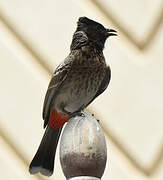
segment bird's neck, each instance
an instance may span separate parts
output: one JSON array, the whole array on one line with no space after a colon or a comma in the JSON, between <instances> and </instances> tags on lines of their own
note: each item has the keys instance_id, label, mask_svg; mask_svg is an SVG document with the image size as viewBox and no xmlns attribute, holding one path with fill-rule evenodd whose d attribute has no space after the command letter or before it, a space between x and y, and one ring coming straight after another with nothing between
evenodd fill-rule
<instances>
[{"instance_id":1,"label":"bird's neck","mask_svg":"<svg viewBox=\"0 0 163 180\"><path fill-rule=\"evenodd\" d=\"M95 49L98 53L102 53L104 48L104 42L99 40L93 40L95 39L91 40L85 33L86 32L80 31L78 31L74 33L72 41L70 48L71 50L80 49L84 47L85 49L85 47L88 48L90 47L90 49Z\"/></svg>"},{"instance_id":2,"label":"bird's neck","mask_svg":"<svg viewBox=\"0 0 163 180\"><path fill-rule=\"evenodd\" d=\"M82 48L72 50L71 53L72 57L73 55L75 60L77 62L75 63L82 64L84 66L88 66L90 64L92 67L94 63L96 65L98 65L96 64L101 63L105 64L105 59L103 53L103 52L98 53L100 52L96 50L98 49L92 47L88 45L85 46L80 47Z\"/></svg>"},{"instance_id":3,"label":"bird's neck","mask_svg":"<svg viewBox=\"0 0 163 180\"><path fill-rule=\"evenodd\" d=\"M96 56L100 56L103 55L103 51L99 51L96 47L92 46L91 47L88 43L88 45L83 46L80 48L82 53L88 56L92 56L92 57Z\"/></svg>"}]
</instances>

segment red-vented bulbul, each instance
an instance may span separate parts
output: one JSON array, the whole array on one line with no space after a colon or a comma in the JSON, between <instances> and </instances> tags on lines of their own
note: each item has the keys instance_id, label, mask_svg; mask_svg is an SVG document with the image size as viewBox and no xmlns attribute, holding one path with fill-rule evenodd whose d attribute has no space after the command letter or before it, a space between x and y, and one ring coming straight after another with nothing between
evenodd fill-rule
<instances>
[{"instance_id":1,"label":"red-vented bulbul","mask_svg":"<svg viewBox=\"0 0 163 180\"><path fill-rule=\"evenodd\" d=\"M51 80L45 97L43 109L44 128L46 127L45 133L36 154L33 159L30 165L29 170L32 175L39 172L46 176L50 176L53 172L54 166L55 155L59 137L64 123L68 121L70 117L80 114L80 111L87 107L90 103L106 89L110 81L111 76L111 72L110 67L106 65L105 59L103 53L104 46L106 39L110 36L116 35L116 31L111 29L107 29L99 23L85 17L80 17L77 23L77 28L73 36L73 37L70 49L70 53L64 61L58 66L53 75Z\"/></svg>"}]
</instances>

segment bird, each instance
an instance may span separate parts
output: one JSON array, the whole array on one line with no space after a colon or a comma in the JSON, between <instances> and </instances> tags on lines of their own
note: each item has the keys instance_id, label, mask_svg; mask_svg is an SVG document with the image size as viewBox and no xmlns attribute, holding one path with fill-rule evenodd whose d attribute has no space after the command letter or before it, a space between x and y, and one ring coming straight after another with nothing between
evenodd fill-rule
<instances>
[{"instance_id":1,"label":"bird","mask_svg":"<svg viewBox=\"0 0 163 180\"><path fill-rule=\"evenodd\" d=\"M80 17L77 22L77 26L76 30L73 35L72 41L70 47L70 53L64 60L56 69L50 81L45 97L43 107L43 116L45 132L42 139L38 149L29 167L29 172L32 174L40 173L45 176L49 176L53 175L56 150L59 138L64 124L72 117L78 115L82 115L82 111L96 98L105 91L109 84L111 77L111 71L110 66L106 64L105 58L103 54L105 43L108 37L117 35L117 31L110 29L106 28L101 24L93 20L86 17Z\"/></svg>"}]
</instances>

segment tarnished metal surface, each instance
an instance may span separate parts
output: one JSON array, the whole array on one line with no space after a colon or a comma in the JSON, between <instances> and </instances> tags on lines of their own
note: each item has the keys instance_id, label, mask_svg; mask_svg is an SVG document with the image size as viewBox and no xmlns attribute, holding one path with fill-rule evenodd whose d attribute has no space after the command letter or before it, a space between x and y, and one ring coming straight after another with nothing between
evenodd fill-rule
<instances>
[{"instance_id":1,"label":"tarnished metal surface","mask_svg":"<svg viewBox=\"0 0 163 180\"><path fill-rule=\"evenodd\" d=\"M62 135L60 146L60 158L63 171L67 179L68 178L82 176L91 176L101 178L103 174L105 168L107 156L106 149L106 144L104 134L99 124L95 118L89 113L87 112L83 112L84 116L80 116L70 119L65 128Z\"/></svg>"}]
</instances>

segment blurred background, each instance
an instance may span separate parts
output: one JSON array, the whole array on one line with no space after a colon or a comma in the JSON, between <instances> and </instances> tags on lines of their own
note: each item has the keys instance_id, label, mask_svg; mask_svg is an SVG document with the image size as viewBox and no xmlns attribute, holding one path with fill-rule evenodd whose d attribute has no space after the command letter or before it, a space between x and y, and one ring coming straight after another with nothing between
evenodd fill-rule
<instances>
[{"instance_id":1,"label":"blurred background","mask_svg":"<svg viewBox=\"0 0 163 180\"><path fill-rule=\"evenodd\" d=\"M106 137L108 149L108 160L103 180L163 180L163 22L163 4L162 0L156 0L152 2L147 0L139 0L135 1L125 0L122 1L118 0L62 0L58 1L52 0L2 0L0 3L0 107L0 179L9 180L42 180L47 179L41 175L33 176L29 175L28 170L29 164L37 149L43 134L42 107L45 94L52 73L56 67L68 54L73 32L75 31L77 19L81 16L86 16L102 23L106 27L116 29L119 36L108 39L106 45L104 53L108 64L110 64L112 71L112 78L109 88L89 106L89 110L94 113L96 118L100 119L101 125L103 127ZM56 179L65 180L59 162L58 150L57 153L54 175L48 179Z\"/></svg>"}]
</instances>

